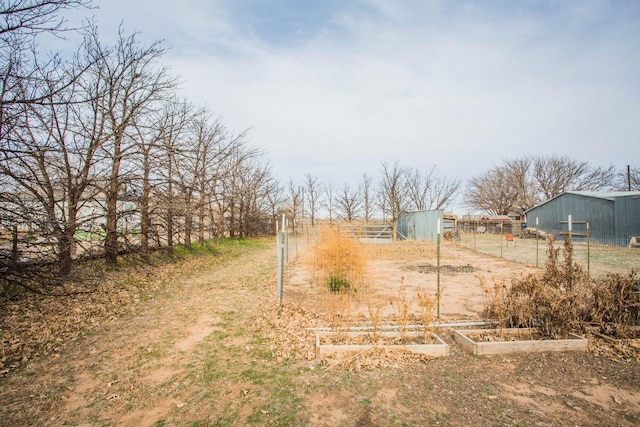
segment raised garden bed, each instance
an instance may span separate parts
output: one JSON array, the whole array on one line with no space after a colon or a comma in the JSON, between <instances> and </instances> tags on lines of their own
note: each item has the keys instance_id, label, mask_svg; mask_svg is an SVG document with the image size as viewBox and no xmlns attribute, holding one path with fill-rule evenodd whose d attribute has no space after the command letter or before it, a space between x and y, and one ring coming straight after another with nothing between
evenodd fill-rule
<instances>
[{"instance_id":1,"label":"raised garden bed","mask_svg":"<svg viewBox=\"0 0 640 427\"><path fill-rule=\"evenodd\" d=\"M537 330L520 328L518 329L487 329L457 330L453 331L454 341L460 345L467 352L478 355L524 352L557 351L587 351L588 339L570 333L565 339L551 339L541 336Z\"/></svg>"},{"instance_id":2,"label":"raised garden bed","mask_svg":"<svg viewBox=\"0 0 640 427\"><path fill-rule=\"evenodd\" d=\"M422 331L408 331L403 334L396 331L388 331L378 332L374 335L372 331L360 331L356 332L316 332L316 356L323 357L339 353L364 351L373 348L378 348L403 350L435 357L448 356L449 351L448 345L434 333L430 332L426 334Z\"/></svg>"}]
</instances>

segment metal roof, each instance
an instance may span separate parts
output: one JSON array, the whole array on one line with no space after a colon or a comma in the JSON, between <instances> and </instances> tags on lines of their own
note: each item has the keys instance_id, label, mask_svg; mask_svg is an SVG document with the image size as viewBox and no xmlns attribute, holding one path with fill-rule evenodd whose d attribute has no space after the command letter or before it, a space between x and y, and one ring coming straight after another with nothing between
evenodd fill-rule
<instances>
[{"instance_id":1,"label":"metal roof","mask_svg":"<svg viewBox=\"0 0 640 427\"><path fill-rule=\"evenodd\" d=\"M587 197L597 198L605 200L613 201L617 198L622 197L640 197L640 191L610 191L606 192L590 191L567 191L563 193L537 205L525 211L525 214L530 211L538 207L548 203L553 200L560 197L565 194L572 194Z\"/></svg>"},{"instance_id":2,"label":"metal roof","mask_svg":"<svg viewBox=\"0 0 640 427\"><path fill-rule=\"evenodd\" d=\"M587 191L568 191L564 193L580 195L587 197L599 198L603 199L614 200L615 198L627 196L640 196L640 191L611 191L607 192Z\"/></svg>"}]
</instances>

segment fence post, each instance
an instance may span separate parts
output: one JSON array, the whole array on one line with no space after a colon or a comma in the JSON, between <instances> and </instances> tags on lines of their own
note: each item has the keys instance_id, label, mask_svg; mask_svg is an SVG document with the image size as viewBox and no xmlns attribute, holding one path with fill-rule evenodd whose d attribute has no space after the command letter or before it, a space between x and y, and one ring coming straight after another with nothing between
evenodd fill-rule
<instances>
[{"instance_id":1,"label":"fence post","mask_svg":"<svg viewBox=\"0 0 640 427\"><path fill-rule=\"evenodd\" d=\"M590 275L590 228L588 220L586 223L586 233L587 253L587 274Z\"/></svg>"},{"instance_id":2,"label":"fence post","mask_svg":"<svg viewBox=\"0 0 640 427\"><path fill-rule=\"evenodd\" d=\"M538 217L536 217L536 268L538 268L538 261L540 258L540 256L538 254L538 248L540 245L540 236L538 235L539 231Z\"/></svg>"},{"instance_id":3,"label":"fence post","mask_svg":"<svg viewBox=\"0 0 640 427\"><path fill-rule=\"evenodd\" d=\"M440 234L441 226L441 220L437 218L437 319L440 320L440 304L441 300L440 289L440 252L441 232Z\"/></svg>"},{"instance_id":4,"label":"fence post","mask_svg":"<svg viewBox=\"0 0 640 427\"><path fill-rule=\"evenodd\" d=\"M477 240L478 228L478 224L476 221L473 229L474 239L474 251L477 251Z\"/></svg>"},{"instance_id":5,"label":"fence post","mask_svg":"<svg viewBox=\"0 0 640 427\"><path fill-rule=\"evenodd\" d=\"M277 279L276 298L279 304L279 315L282 309L283 289L283 276L284 272L285 244L286 232L279 232L277 235Z\"/></svg>"},{"instance_id":6,"label":"fence post","mask_svg":"<svg viewBox=\"0 0 640 427\"><path fill-rule=\"evenodd\" d=\"M503 233L504 223L501 222L500 225L500 258L503 258Z\"/></svg>"}]
</instances>

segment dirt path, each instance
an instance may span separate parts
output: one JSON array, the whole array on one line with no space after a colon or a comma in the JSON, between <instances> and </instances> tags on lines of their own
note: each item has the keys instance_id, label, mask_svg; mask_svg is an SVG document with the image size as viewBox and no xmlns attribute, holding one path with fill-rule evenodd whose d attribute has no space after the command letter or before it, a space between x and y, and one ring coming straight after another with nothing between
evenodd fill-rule
<instances>
[{"instance_id":1,"label":"dirt path","mask_svg":"<svg viewBox=\"0 0 640 427\"><path fill-rule=\"evenodd\" d=\"M270 279L275 260L275 249L271 245L204 271L196 272L184 278L177 277L156 297L137 306L136 311L121 318L109 321L104 327L79 345L68 349L57 357L32 364L24 371L5 379L4 391L21 391L12 395L13 401L4 401L0 425L153 425L162 420L196 418L203 408L193 407L191 402L202 403L203 381L210 383L212 378L202 378L215 362L208 359L214 353L240 352L251 338L242 334L251 318L251 307L256 305L265 281ZM236 384L226 384L231 389L219 390L226 385L215 383L218 394L241 393Z\"/></svg>"}]
</instances>

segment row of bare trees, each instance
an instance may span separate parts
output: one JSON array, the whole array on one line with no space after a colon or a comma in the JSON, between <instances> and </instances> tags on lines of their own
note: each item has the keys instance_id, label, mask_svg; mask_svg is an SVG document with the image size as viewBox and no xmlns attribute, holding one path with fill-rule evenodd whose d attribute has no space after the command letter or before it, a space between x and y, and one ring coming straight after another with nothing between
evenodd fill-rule
<instances>
[{"instance_id":1,"label":"row of bare trees","mask_svg":"<svg viewBox=\"0 0 640 427\"><path fill-rule=\"evenodd\" d=\"M505 160L482 175L471 178L461 200L457 200L461 186L461 181L446 177L433 166L422 169L401 166L398 161L381 163L379 180L376 184L370 176L363 175L360 184L355 187L347 183L337 188L331 183L321 183L317 177L308 174L302 184L297 184L290 180L287 190L285 207L289 217L296 221L301 215L308 217L313 225L322 209L330 221L336 218L350 222L359 219L366 221L381 217L395 225L404 212L448 208L454 203L461 203L475 210L498 215L505 215L511 212L523 212L566 191L623 191L640 190L640 169L629 167L621 171L613 167L593 167L565 156L545 155L540 156L526 156Z\"/></svg>"},{"instance_id":2,"label":"row of bare trees","mask_svg":"<svg viewBox=\"0 0 640 427\"><path fill-rule=\"evenodd\" d=\"M135 34L126 34L121 30L115 43L109 46L101 41L96 26L90 23L78 30L84 38L72 60L65 61L54 55L43 61L35 42L41 32L57 35L69 30L60 15L65 9L88 7L84 0L10 0L1 4L0 94L0 229L7 230L28 227L32 239L53 243L55 258L62 273L70 272L79 241L78 232L101 232L106 263L115 264L123 247L123 224L136 231L136 243L145 254L152 246L173 248L177 238L189 249L194 238L203 243L206 238L225 236L249 236L268 230L276 211L278 187L260 151L250 146L244 133L234 135L206 109L198 108L175 96L176 80L159 63L164 50L160 42L142 45Z\"/></svg>"},{"instance_id":3,"label":"row of bare trees","mask_svg":"<svg viewBox=\"0 0 640 427\"><path fill-rule=\"evenodd\" d=\"M363 174L361 182L356 186L345 183L337 188L331 183L321 183L317 177L307 174L301 186L290 179L285 200L285 209L289 217L296 221L301 215L308 217L313 225L322 209L330 221L336 218L349 222L362 219L366 222L382 217L395 225L401 214L408 211L438 209L443 209L451 205L458 193L460 186L460 180L448 178L437 170L436 166L426 167L424 169L405 167L395 160L395 163L381 162L379 180L375 183L369 175Z\"/></svg>"},{"instance_id":4,"label":"row of bare trees","mask_svg":"<svg viewBox=\"0 0 640 427\"><path fill-rule=\"evenodd\" d=\"M619 191L640 190L640 169L630 167L624 170L618 170L614 166L604 167L592 167L586 162L577 161L566 156L551 155L525 156L506 160L481 175L470 179L464 199L465 204L474 209L496 215L505 215L511 212L522 213L540 203L551 199L567 191Z\"/></svg>"}]
</instances>

